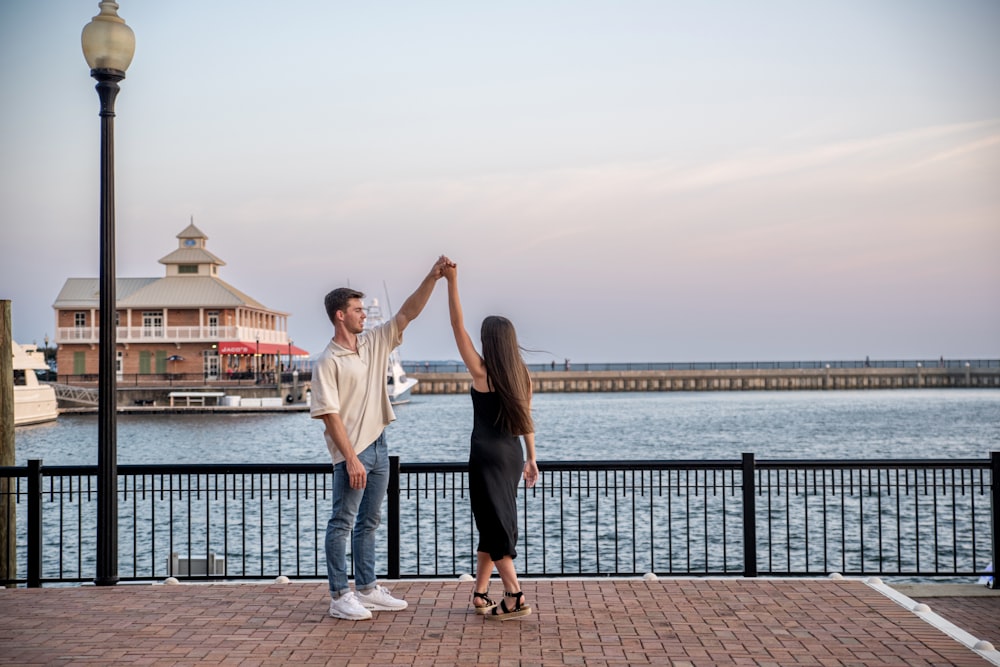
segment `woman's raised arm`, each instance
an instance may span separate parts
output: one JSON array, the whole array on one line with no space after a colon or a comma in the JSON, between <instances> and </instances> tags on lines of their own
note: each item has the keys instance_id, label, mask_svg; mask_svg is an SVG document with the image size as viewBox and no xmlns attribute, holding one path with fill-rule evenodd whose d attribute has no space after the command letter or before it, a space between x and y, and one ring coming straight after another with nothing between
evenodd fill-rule
<instances>
[{"instance_id":1,"label":"woman's raised arm","mask_svg":"<svg viewBox=\"0 0 1000 667\"><path fill-rule=\"evenodd\" d=\"M485 365L482 358L476 349L464 325L464 318L457 283L457 266L452 265L445 268L443 272L448 284L448 297L450 320L458 350L473 379L473 387L479 391L488 391Z\"/></svg>"}]
</instances>

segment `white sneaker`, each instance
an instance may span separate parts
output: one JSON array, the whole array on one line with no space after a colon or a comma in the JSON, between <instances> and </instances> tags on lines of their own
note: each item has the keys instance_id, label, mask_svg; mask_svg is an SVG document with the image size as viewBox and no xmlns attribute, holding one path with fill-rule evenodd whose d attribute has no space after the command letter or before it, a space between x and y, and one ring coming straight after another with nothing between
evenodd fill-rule
<instances>
[{"instance_id":1,"label":"white sneaker","mask_svg":"<svg viewBox=\"0 0 1000 667\"><path fill-rule=\"evenodd\" d=\"M362 605L353 591L349 591L338 598L332 599L329 608L329 614L331 617L350 620L365 620L373 618L371 612Z\"/></svg>"},{"instance_id":2,"label":"white sneaker","mask_svg":"<svg viewBox=\"0 0 1000 667\"><path fill-rule=\"evenodd\" d=\"M387 589L377 584L376 587L367 593L359 592L356 594L360 604L368 610L379 611L399 611L407 608L408 604L405 600L394 598Z\"/></svg>"}]
</instances>

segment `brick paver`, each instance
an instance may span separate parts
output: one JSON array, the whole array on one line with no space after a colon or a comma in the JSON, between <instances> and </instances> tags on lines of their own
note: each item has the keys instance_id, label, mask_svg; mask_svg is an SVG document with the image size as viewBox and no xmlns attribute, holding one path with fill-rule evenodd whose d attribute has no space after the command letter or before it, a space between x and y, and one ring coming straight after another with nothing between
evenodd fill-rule
<instances>
[{"instance_id":1,"label":"brick paver","mask_svg":"<svg viewBox=\"0 0 1000 667\"><path fill-rule=\"evenodd\" d=\"M995 647L1000 648L1000 596L983 599L976 597L954 596L917 598L913 600L929 605L931 611L976 637L991 642Z\"/></svg>"},{"instance_id":2,"label":"brick paver","mask_svg":"<svg viewBox=\"0 0 1000 667\"><path fill-rule=\"evenodd\" d=\"M418 580L387 583L412 604L406 611L376 613L372 621L351 622L328 618L326 583L181 585L0 589L0 665L344 665L349 667L403 665L538 665L671 665L676 667L710 665L989 665L988 661L859 580L781 580L735 579L657 579L522 580L535 612L526 619L497 623L468 612L471 583ZM999 598L971 599L962 609L971 614L969 604L992 604L990 614L1000 610Z\"/></svg>"}]
</instances>

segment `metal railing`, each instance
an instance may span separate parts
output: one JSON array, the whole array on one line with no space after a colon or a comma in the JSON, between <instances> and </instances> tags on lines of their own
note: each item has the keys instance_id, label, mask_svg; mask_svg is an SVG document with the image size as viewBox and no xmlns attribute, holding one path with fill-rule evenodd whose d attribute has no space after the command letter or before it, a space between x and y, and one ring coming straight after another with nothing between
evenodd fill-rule
<instances>
[{"instance_id":1,"label":"metal railing","mask_svg":"<svg viewBox=\"0 0 1000 667\"><path fill-rule=\"evenodd\" d=\"M519 490L518 572L524 576L697 575L760 576L874 575L925 578L984 576L1000 551L1000 451L985 459L883 460L758 460L746 453L740 461L649 461L541 462L538 485ZM331 505L329 464L249 464L241 465L119 465L119 580L206 579L325 578L324 533ZM93 581L96 546L96 466L43 466L37 460L24 467L0 468L0 512L15 512L17 575L0 578L0 584L42 585ZM469 503L466 464L403 463L391 456L391 478L376 560L387 578L453 577L474 571L476 534Z\"/></svg>"},{"instance_id":2,"label":"metal railing","mask_svg":"<svg viewBox=\"0 0 1000 667\"><path fill-rule=\"evenodd\" d=\"M847 369L876 368L889 369L909 368L982 369L1000 369L1000 359L914 359L910 360L893 360L759 361L681 362L613 362L583 363L571 362L529 363L528 367L531 372L563 371L705 371L750 370ZM455 361L437 361L433 362L403 361L404 370L409 373L458 373L466 371L465 364Z\"/></svg>"}]
</instances>

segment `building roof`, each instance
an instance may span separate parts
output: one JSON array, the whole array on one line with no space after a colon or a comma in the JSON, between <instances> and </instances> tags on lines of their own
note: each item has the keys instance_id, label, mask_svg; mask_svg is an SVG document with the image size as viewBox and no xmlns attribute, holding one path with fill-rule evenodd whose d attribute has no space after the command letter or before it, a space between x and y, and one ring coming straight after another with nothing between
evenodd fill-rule
<instances>
[{"instance_id":1,"label":"building roof","mask_svg":"<svg viewBox=\"0 0 1000 667\"><path fill-rule=\"evenodd\" d=\"M257 309L280 315L289 314L271 309L217 277L201 271L197 274L168 275L160 278L116 278L116 299L118 308L230 308L243 307ZM183 264L223 266L224 262L203 247L208 237L195 226L191 224L177 236L179 247L159 261L167 266ZM99 308L99 278L71 278L66 281L53 306L56 310Z\"/></svg>"},{"instance_id":2,"label":"building roof","mask_svg":"<svg viewBox=\"0 0 1000 667\"><path fill-rule=\"evenodd\" d=\"M176 238L180 239L191 238L208 240L208 236L194 225L192 215L191 224L178 234Z\"/></svg>"},{"instance_id":3,"label":"building roof","mask_svg":"<svg viewBox=\"0 0 1000 667\"><path fill-rule=\"evenodd\" d=\"M235 307L242 306L265 310L272 310L219 278L207 276L173 276L159 279L124 298L118 300L119 307L128 308L151 307Z\"/></svg>"},{"instance_id":4,"label":"building roof","mask_svg":"<svg viewBox=\"0 0 1000 667\"><path fill-rule=\"evenodd\" d=\"M207 250L205 246L208 238L203 232L194 225L192 216L191 223L175 237L179 239L178 248L158 261L166 265L205 265L224 266L225 262Z\"/></svg>"},{"instance_id":5,"label":"building roof","mask_svg":"<svg viewBox=\"0 0 1000 667\"><path fill-rule=\"evenodd\" d=\"M206 276L175 276L160 278L124 278L116 280L117 308L224 308L247 307L264 310L279 314L288 314L272 310L219 278ZM54 309L99 308L99 290L98 279L88 278L70 278L66 282L53 305Z\"/></svg>"},{"instance_id":6,"label":"building roof","mask_svg":"<svg viewBox=\"0 0 1000 667\"><path fill-rule=\"evenodd\" d=\"M87 308L97 308L99 304L99 278L69 278L64 284L52 308L58 309ZM116 283L116 297L119 303L130 295L151 283L163 279L155 278L117 278Z\"/></svg>"},{"instance_id":7,"label":"building roof","mask_svg":"<svg viewBox=\"0 0 1000 667\"><path fill-rule=\"evenodd\" d=\"M203 248L178 248L158 261L163 264L213 264L219 266L225 265L225 262L213 254Z\"/></svg>"}]
</instances>

